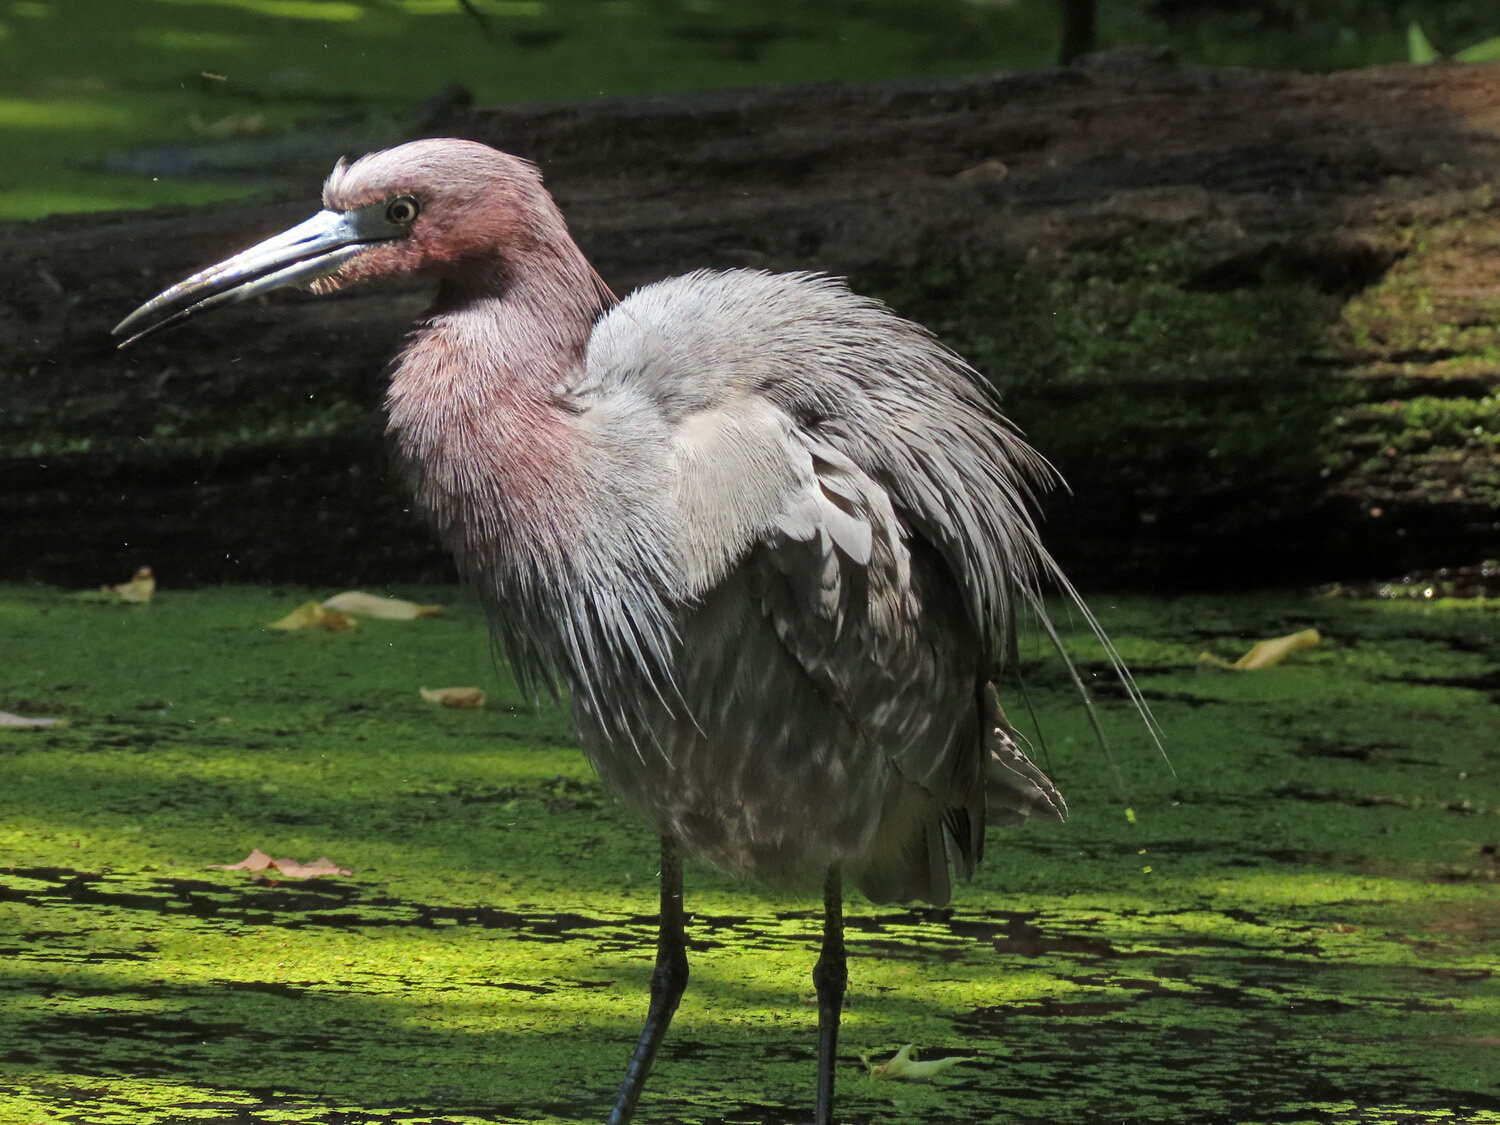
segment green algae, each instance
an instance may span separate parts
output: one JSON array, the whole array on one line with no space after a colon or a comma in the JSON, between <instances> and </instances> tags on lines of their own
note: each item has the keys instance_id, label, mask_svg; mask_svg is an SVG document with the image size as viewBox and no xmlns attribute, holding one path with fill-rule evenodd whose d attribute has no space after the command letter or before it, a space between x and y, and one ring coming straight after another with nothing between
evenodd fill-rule
<instances>
[{"instance_id":1,"label":"green algae","mask_svg":"<svg viewBox=\"0 0 1500 1125\"><path fill-rule=\"evenodd\" d=\"M1143 572L1167 572L1176 584L1194 580L1172 569L1172 556L1207 557L1196 530L1230 539L1242 548L1210 565L1232 573L1242 555L1261 555L1245 525L1291 529L1304 538L1301 513L1319 512L1333 560L1300 573L1349 573L1360 565L1356 544L1386 517L1396 536L1473 535L1448 557L1470 558L1500 501L1499 299L1483 264L1497 234L1493 200L1483 191L1457 191L1411 204L1411 215L1346 216L1329 228L1284 232L1275 242L1143 214L1058 226L1011 256L971 257L855 279L913 319L930 325L992 380L1036 447L1045 450L1083 497L1121 493L1158 536L1183 538L1144 548ZM1205 508L1233 512L1228 525L1204 518ZM1229 581L1255 582L1249 565Z\"/></svg>"},{"instance_id":2,"label":"green algae","mask_svg":"<svg viewBox=\"0 0 1500 1125\"><path fill-rule=\"evenodd\" d=\"M1223 247L1204 246L1182 235L1180 224L1144 224L1132 233L1077 235L1081 242L1026 261L970 262L857 280L911 318L931 326L998 386L1010 416L1024 421L1028 439L1078 480L1131 480L1144 466L1165 467L1175 482L1186 466L1198 466L1186 488L1250 486L1259 498L1314 487L1353 460L1345 446L1369 447L1364 435L1346 433L1350 411L1365 401L1372 388L1331 375L1342 309L1347 297L1306 263L1233 266L1247 274L1227 278Z\"/></svg>"},{"instance_id":3,"label":"green algae","mask_svg":"<svg viewBox=\"0 0 1500 1125\"><path fill-rule=\"evenodd\" d=\"M1097 232L1079 233L1080 243L1030 261L931 265L922 270L861 279L911 317L961 341L962 352L1009 390L1121 381L1143 382L1202 373L1218 378L1261 376L1268 369L1291 368L1339 311L1342 301L1313 278L1265 269L1266 276L1219 283L1206 277L1224 251L1201 247L1183 237L1181 224L1144 224L1138 231L1101 238Z\"/></svg>"},{"instance_id":4,"label":"green algae","mask_svg":"<svg viewBox=\"0 0 1500 1125\"><path fill-rule=\"evenodd\" d=\"M453 589L396 591L451 606L447 617L419 622L363 622L353 634L271 634L263 625L318 592L290 589L165 590L146 608L88 603L41 587L0 589L0 709L67 716L68 727L0 734L0 1119L31 1123L599 1121L642 1017L654 940L655 846L592 778L557 707L526 701L491 658L483 616ZM1136 819L1127 819L1058 663L1029 648L1026 675L1050 762L1074 812L1069 824L992 832L985 866L947 912L849 904L851 982L839 1075L849 1121L1500 1122L1493 1044L1500 1040L1500 747L1500 608L1492 602L1359 602L1266 597L1099 600L1097 605L1165 731L1171 767L1157 754L1081 628L1064 635L1097 691ZM712 871L688 870L692 981L642 1107L642 1120L768 1122L808 1116L816 1013L810 980L819 920L814 901L762 894ZM270 883L207 868L259 848L307 860L324 853L355 870L352 878ZM1232 658L1257 639L1313 625L1325 642L1267 671L1237 675L1198 664L1201 650ZM967 1060L926 1085L878 1082L858 1064L908 1043ZM487 711L457 713L422 703L417 687L478 682L492 697Z\"/></svg>"}]
</instances>

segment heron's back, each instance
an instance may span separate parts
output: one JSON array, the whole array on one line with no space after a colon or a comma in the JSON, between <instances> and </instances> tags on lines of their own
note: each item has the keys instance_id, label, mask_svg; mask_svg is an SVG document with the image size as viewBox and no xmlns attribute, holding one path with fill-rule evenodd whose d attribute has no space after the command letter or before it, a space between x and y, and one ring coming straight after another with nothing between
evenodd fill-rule
<instances>
[{"instance_id":1,"label":"heron's back","mask_svg":"<svg viewBox=\"0 0 1500 1125\"><path fill-rule=\"evenodd\" d=\"M740 271L675 279L636 293L596 327L581 391L584 401L643 415L626 428L668 434L661 524L673 586L667 596L677 640L664 670L630 661L580 670L573 699L585 745L608 783L663 830L722 867L781 883L814 884L835 863L873 899L948 900L950 864L965 876L982 851L987 786L1008 810L1060 816L1061 798L1000 731L987 688L1009 641L1013 604L1035 579L1035 531L1024 502L1031 455L988 404L963 364L920 330L826 278Z\"/></svg>"}]
</instances>

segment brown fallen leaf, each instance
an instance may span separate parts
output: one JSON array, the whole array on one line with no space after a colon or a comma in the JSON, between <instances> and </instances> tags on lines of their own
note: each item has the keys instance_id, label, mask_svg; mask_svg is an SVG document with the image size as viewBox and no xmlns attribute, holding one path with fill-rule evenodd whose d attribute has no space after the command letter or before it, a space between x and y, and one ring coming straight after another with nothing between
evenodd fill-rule
<instances>
[{"instance_id":1,"label":"brown fallen leaf","mask_svg":"<svg viewBox=\"0 0 1500 1125\"><path fill-rule=\"evenodd\" d=\"M316 601L309 601L284 617L269 624L267 628L288 631L310 628L317 628L332 632L353 630L357 623L348 614L335 609L326 609Z\"/></svg>"},{"instance_id":2,"label":"brown fallen leaf","mask_svg":"<svg viewBox=\"0 0 1500 1125\"><path fill-rule=\"evenodd\" d=\"M188 117L188 125L195 133L220 140L230 140L238 138L263 136L268 130L266 118L260 112L246 114L232 114L210 120L194 113Z\"/></svg>"},{"instance_id":3,"label":"brown fallen leaf","mask_svg":"<svg viewBox=\"0 0 1500 1125\"><path fill-rule=\"evenodd\" d=\"M23 728L61 727L67 725L67 719L44 717L27 717L0 711L0 727Z\"/></svg>"},{"instance_id":4,"label":"brown fallen leaf","mask_svg":"<svg viewBox=\"0 0 1500 1125\"><path fill-rule=\"evenodd\" d=\"M484 707L486 700L485 692L476 687L455 687L431 689L422 686L419 690L422 698L426 701L457 709L475 709Z\"/></svg>"},{"instance_id":5,"label":"brown fallen leaf","mask_svg":"<svg viewBox=\"0 0 1500 1125\"><path fill-rule=\"evenodd\" d=\"M352 869L339 866L325 855L310 863L304 864L290 858L275 859L258 848L253 850L244 860L234 864L211 864L206 866L213 869L232 870L241 869L256 873L272 871L285 878L300 879L328 876L352 876Z\"/></svg>"},{"instance_id":6,"label":"brown fallen leaf","mask_svg":"<svg viewBox=\"0 0 1500 1125\"><path fill-rule=\"evenodd\" d=\"M273 864L272 857L256 848L243 860L234 864L211 864L206 866L212 869L222 869L227 870L242 869L252 871L261 871Z\"/></svg>"},{"instance_id":7,"label":"brown fallen leaf","mask_svg":"<svg viewBox=\"0 0 1500 1125\"><path fill-rule=\"evenodd\" d=\"M350 614L390 620L405 620L441 616L443 612L442 605L421 605L402 599L373 595L359 591L346 591L322 601L322 606L326 609L341 611Z\"/></svg>"},{"instance_id":8,"label":"brown fallen leaf","mask_svg":"<svg viewBox=\"0 0 1500 1125\"><path fill-rule=\"evenodd\" d=\"M311 878L329 876L352 876L352 869L338 865L325 855L309 863L303 864L291 859L279 859L274 861L272 865L276 871L289 878Z\"/></svg>"},{"instance_id":9,"label":"brown fallen leaf","mask_svg":"<svg viewBox=\"0 0 1500 1125\"><path fill-rule=\"evenodd\" d=\"M1316 629L1307 629L1297 633L1256 643L1246 654L1236 661L1230 662L1206 652L1200 654L1198 661L1227 669L1242 671L1257 670L1272 666L1282 661L1288 654L1317 646L1322 638Z\"/></svg>"},{"instance_id":10,"label":"brown fallen leaf","mask_svg":"<svg viewBox=\"0 0 1500 1125\"><path fill-rule=\"evenodd\" d=\"M74 600L93 603L105 603L113 605L128 604L142 605L149 604L156 590L156 580L151 567L140 567L128 582L117 584L107 584L92 588L70 592L69 597Z\"/></svg>"},{"instance_id":11,"label":"brown fallen leaf","mask_svg":"<svg viewBox=\"0 0 1500 1125\"><path fill-rule=\"evenodd\" d=\"M886 1062L878 1064L871 1063L867 1055L860 1056L867 1067L871 1078L883 1079L925 1080L953 1066L969 1060L959 1057L949 1057L927 1061L917 1061L915 1055L916 1048L912 1043L902 1047Z\"/></svg>"}]
</instances>

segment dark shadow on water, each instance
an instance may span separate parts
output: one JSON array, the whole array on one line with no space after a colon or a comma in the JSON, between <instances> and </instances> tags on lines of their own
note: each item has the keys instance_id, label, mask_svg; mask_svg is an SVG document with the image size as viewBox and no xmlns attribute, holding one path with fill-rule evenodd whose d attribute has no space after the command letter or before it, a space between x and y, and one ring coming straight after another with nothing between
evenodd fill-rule
<instances>
[{"instance_id":1,"label":"dark shadow on water","mask_svg":"<svg viewBox=\"0 0 1500 1125\"><path fill-rule=\"evenodd\" d=\"M1424 974L1327 959L1313 941L1288 940L1287 928L1241 908L1060 916L1041 911L890 910L850 916L847 937L855 970L865 958L921 960L937 975L945 964L993 964L995 972L1042 970L1049 983L1009 1004L979 1006L952 1014L949 1053L973 1060L944 1075L942 1104L920 1115L925 1125L973 1122L979 1105L1012 1105L1020 1122L1031 1097L1072 1105L1067 1122L1155 1123L1168 1111L1214 1125L1299 1120L1280 1107L1314 1104L1473 1112L1500 1109L1500 1099L1483 1088L1450 1089L1379 1044L1395 1035L1430 1041L1449 1017L1451 997L1489 982L1490 973L1472 970ZM407 1103L365 1096L359 1116L318 1107L316 1121L405 1122L421 1111L588 1120L599 1115L609 1090L580 1090L576 1099L480 1105L466 1092L466 1072L482 1058L485 1066L574 1065L578 1048L569 1035L540 1035L502 1017L479 1031L438 1031L413 1025L401 994L367 994L296 980L126 986L108 971L114 954L81 956L34 930L2 953L9 968L0 976L0 1039L6 1065L20 1073L66 1067L73 1074L195 1082L255 1056L273 1024L277 1056L318 1060L312 1075L372 1065L431 1071L427 1093ZM95 874L56 868L12 869L1 903L139 912L146 930L153 915L188 914L228 933L251 927L359 929L398 926L504 930L519 941L586 943L601 962L612 950L629 955L589 981L454 981L452 988L527 1002L566 990L622 990L644 985L655 921L650 915L442 908L383 895L353 882L221 885L207 879ZM702 1063L708 1072L742 1075L770 1062L811 1067L813 1040L802 1032L737 1038L712 1021L683 1027L665 1048L660 1096L648 1110L651 1121L768 1125L805 1118L794 1090L785 1104L738 1100L733 1108L673 1101L671 1064ZM695 949L798 945L812 958L819 912L799 909L764 916L702 913L688 923ZM200 1121L261 1120L241 1113L304 1110L328 1087L306 1073L273 1088L250 1072L223 1103L197 1106ZM889 1119L890 1107L846 1050L843 1062L849 1120ZM766 998L720 971L705 982L722 1004ZM1329 1108L1316 1121L1358 1121L1354 1112ZM614 1028L623 1062L634 1027ZM130 959L149 959L150 942L139 942ZM83 1108L60 1119L91 1125ZM1251 929L1247 935L1214 932L1225 924ZM10 1002L23 995L43 1004L39 1009Z\"/></svg>"},{"instance_id":2,"label":"dark shadow on water","mask_svg":"<svg viewBox=\"0 0 1500 1125\"><path fill-rule=\"evenodd\" d=\"M599 939L599 931L622 930L622 936L607 945L630 950L640 948L636 932L647 928L655 932L655 915L624 915L614 918L594 918L572 912L522 913L491 907L448 907L412 902L373 893L358 883L329 880L295 883L262 882L228 886L201 879L150 877L142 879L59 868L8 868L6 874L49 884L46 889L0 887L0 902L23 902L33 905L96 905L163 914L185 914L231 927L279 926L288 928L327 927L341 929L399 926L426 928L458 926L511 931L516 939L547 942L570 941L586 935Z\"/></svg>"}]
</instances>

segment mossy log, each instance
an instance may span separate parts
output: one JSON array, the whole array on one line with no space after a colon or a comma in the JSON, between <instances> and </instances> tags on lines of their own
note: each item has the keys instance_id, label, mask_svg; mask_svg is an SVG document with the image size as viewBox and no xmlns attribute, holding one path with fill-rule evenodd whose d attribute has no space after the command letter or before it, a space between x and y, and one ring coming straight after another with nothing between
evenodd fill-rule
<instances>
[{"instance_id":1,"label":"mossy log","mask_svg":"<svg viewBox=\"0 0 1500 1125\"><path fill-rule=\"evenodd\" d=\"M1046 501L1050 540L1062 562L1093 586L1237 586L1390 575L1408 568L1472 562L1500 551L1500 143L1500 66L1397 67L1323 76L1188 68L1147 52L1093 56L1061 70L951 80L739 91L465 111L433 131L477 138L537 159L590 256L617 290L697 267L749 266L838 272L939 332L999 385L1012 415L1073 486ZM232 310L117 354L106 332L115 319L180 275L305 216L333 153L285 173L296 186L271 203L49 220L0 232L0 575L94 583L150 562L168 582L283 579L335 583L448 575L447 565L389 477L380 414L385 364L426 299L423 290L357 292L317 303L292 295Z\"/></svg>"}]
</instances>

